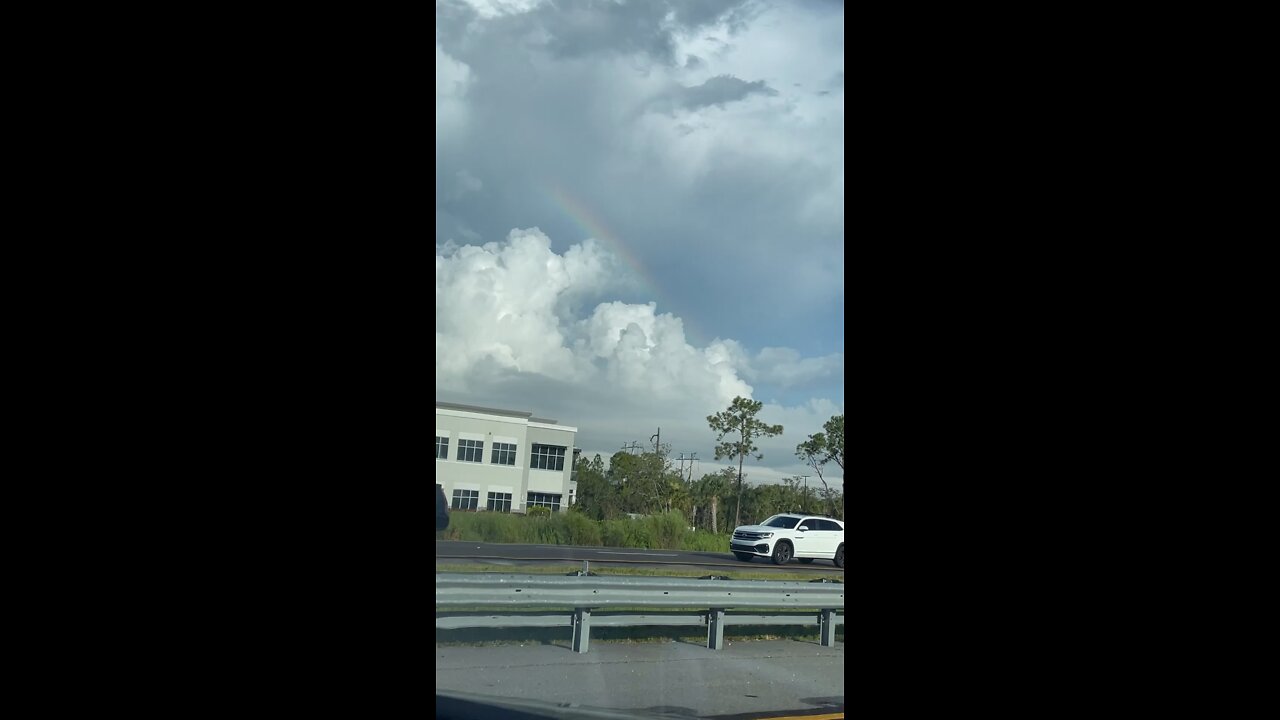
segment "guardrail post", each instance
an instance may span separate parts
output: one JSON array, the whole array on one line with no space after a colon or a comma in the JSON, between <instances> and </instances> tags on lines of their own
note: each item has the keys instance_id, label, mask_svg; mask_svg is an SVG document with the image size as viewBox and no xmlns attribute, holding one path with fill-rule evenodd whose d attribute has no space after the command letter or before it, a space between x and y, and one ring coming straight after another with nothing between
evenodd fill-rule
<instances>
[{"instance_id":1,"label":"guardrail post","mask_svg":"<svg viewBox=\"0 0 1280 720\"><path fill-rule=\"evenodd\" d=\"M574 652L583 653L588 652L589 644L590 620L591 608L575 608L573 620L573 629L572 648Z\"/></svg>"},{"instance_id":2,"label":"guardrail post","mask_svg":"<svg viewBox=\"0 0 1280 720\"><path fill-rule=\"evenodd\" d=\"M819 623L820 627L821 645L828 647L834 646L835 642L835 630L834 615L835 611L832 609L822 609Z\"/></svg>"},{"instance_id":3,"label":"guardrail post","mask_svg":"<svg viewBox=\"0 0 1280 720\"><path fill-rule=\"evenodd\" d=\"M437 628L490 627L562 627L567 611L572 629L572 652L588 653L593 608L655 607L672 610L670 620L633 611L608 613L606 625L624 627L640 625L707 626L707 649L724 650L728 607L743 611L764 610L765 624L808 624L818 620L822 646L834 646L845 607L845 594L839 585L719 580L711 583L693 578L626 578L592 577L574 573L574 577L556 576L437 573ZM547 608L547 614L474 615L450 618L444 609L484 607L491 603L523 609ZM798 616L792 611L797 608L818 608L819 618ZM673 611L677 609L697 608L696 615ZM735 621L751 622L752 615L735 616Z\"/></svg>"},{"instance_id":4,"label":"guardrail post","mask_svg":"<svg viewBox=\"0 0 1280 720\"><path fill-rule=\"evenodd\" d=\"M725 608L711 608L708 615L708 648L714 650L719 650L723 648L724 644L724 624Z\"/></svg>"}]
</instances>

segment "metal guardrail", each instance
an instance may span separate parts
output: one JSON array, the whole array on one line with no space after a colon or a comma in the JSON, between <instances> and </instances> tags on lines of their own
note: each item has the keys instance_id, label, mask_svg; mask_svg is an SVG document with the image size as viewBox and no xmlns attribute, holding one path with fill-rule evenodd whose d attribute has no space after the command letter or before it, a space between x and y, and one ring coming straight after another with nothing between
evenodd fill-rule
<instances>
[{"instance_id":1,"label":"metal guardrail","mask_svg":"<svg viewBox=\"0 0 1280 720\"><path fill-rule=\"evenodd\" d=\"M819 625L822 646L834 645L835 627L843 622L844 587L841 583L778 581L740 581L708 578L645 577L573 575L516 575L481 573L436 573L436 608L507 606L520 609L573 608L559 613L508 615L475 614L451 616L437 612L436 626L439 630L472 627L573 627L573 651L587 653L591 626L612 627L652 625L669 626L707 626L708 647L716 651L724 646L723 634L725 625ZM695 612L618 612L592 619L592 610L630 607L699 609ZM792 611L754 614L725 614L728 609ZM818 609L814 614L796 614L794 609Z\"/></svg>"}]
</instances>

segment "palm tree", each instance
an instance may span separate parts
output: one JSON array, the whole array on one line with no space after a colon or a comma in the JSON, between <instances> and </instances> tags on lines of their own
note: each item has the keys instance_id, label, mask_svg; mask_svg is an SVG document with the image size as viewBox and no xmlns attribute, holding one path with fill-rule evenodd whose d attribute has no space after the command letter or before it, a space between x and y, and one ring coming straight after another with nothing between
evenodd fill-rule
<instances>
[{"instance_id":1,"label":"palm tree","mask_svg":"<svg viewBox=\"0 0 1280 720\"><path fill-rule=\"evenodd\" d=\"M712 533L718 533L719 500L732 495L732 479L737 478L732 468L728 468L718 473L705 475L693 482L691 490L692 499L697 506L703 509L704 514L709 514Z\"/></svg>"}]
</instances>

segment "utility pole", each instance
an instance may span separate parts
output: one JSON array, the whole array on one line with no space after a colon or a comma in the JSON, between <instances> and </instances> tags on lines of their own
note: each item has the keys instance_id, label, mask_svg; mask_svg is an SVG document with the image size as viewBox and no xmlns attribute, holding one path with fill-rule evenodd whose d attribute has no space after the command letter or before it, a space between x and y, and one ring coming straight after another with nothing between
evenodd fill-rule
<instances>
[{"instance_id":1,"label":"utility pole","mask_svg":"<svg viewBox=\"0 0 1280 720\"><path fill-rule=\"evenodd\" d=\"M680 457L682 478L684 475L684 461L688 460L690 464L687 478L690 483L692 479L693 463L697 460L696 456L696 452L689 453L689 457L687 459L684 452L682 452Z\"/></svg>"},{"instance_id":2,"label":"utility pole","mask_svg":"<svg viewBox=\"0 0 1280 720\"><path fill-rule=\"evenodd\" d=\"M655 501L658 505L660 510L663 502L661 487L663 465L661 457L660 434L660 428L659 426L657 434L651 436L649 441L654 442L654 449L655 459L658 464L657 472L653 478L654 482ZM669 511L669 502L667 508Z\"/></svg>"},{"instance_id":3,"label":"utility pole","mask_svg":"<svg viewBox=\"0 0 1280 720\"><path fill-rule=\"evenodd\" d=\"M688 482L691 486L692 482L692 474L694 470L694 463L697 462L696 453L691 453L690 460L689 470L688 475ZM696 528L696 522L695 525Z\"/></svg>"},{"instance_id":4,"label":"utility pole","mask_svg":"<svg viewBox=\"0 0 1280 720\"><path fill-rule=\"evenodd\" d=\"M807 512L807 479L811 476L805 475L800 477L802 477L804 482L803 486L802 505L802 512Z\"/></svg>"},{"instance_id":5,"label":"utility pole","mask_svg":"<svg viewBox=\"0 0 1280 720\"><path fill-rule=\"evenodd\" d=\"M696 459L696 453L688 453L689 457L686 457L686 453L682 451L679 458L680 466L679 475L681 480L691 484L692 480L693 463ZM684 464L687 459L689 462L689 470L687 480L684 470ZM698 513L698 506L694 506L694 522L696 528Z\"/></svg>"},{"instance_id":6,"label":"utility pole","mask_svg":"<svg viewBox=\"0 0 1280 720\"><path fill-rule=\"evenodd\" d=\"M624 444L620 450L629 451L634 455L636 450L640 447L636 441L633 441L630 445Z\"/></svg>"}]
</instances>

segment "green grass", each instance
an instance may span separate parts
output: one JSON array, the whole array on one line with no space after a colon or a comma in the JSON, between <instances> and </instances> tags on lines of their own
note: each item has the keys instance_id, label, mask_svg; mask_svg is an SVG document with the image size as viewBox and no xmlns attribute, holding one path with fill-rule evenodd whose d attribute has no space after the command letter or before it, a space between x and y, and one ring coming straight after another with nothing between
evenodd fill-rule
<instances>
[{"instance_id":1,"label":"green grass","mask_svg":"<svg viewBox=\"0 0 1280 720\"><path fill-rule=\"evenodd\" d=\"M843 581L843 573L833 567L831 575L816 573L767 572L729 569L697 570L670 568L609 567L596 565L590 567L590 571L600 576L704 577L709 574L738 580L808 581L823 577ZM436 572L452 572L461 573L488 572L508 574L566 574L580 568L580 561L560 565L535 565L501 566L478 563L437 563Z\"/></svg>"},{"instance_id":2,"label":"green grass","mask_svg":"<svg viewBox=\"0 0 1280 720\"><path fill-rule=\"evenodd\" d=\"M449 529L437 534L437 539L499 543L545 544L725 552L729 552L729 535L689 530L687 520L680 512L674 512L637 519L594 521L576 512L555 513L548 516L532 516L492 512L466 513L451 513Z\"/></svg>"}]
</instances>

